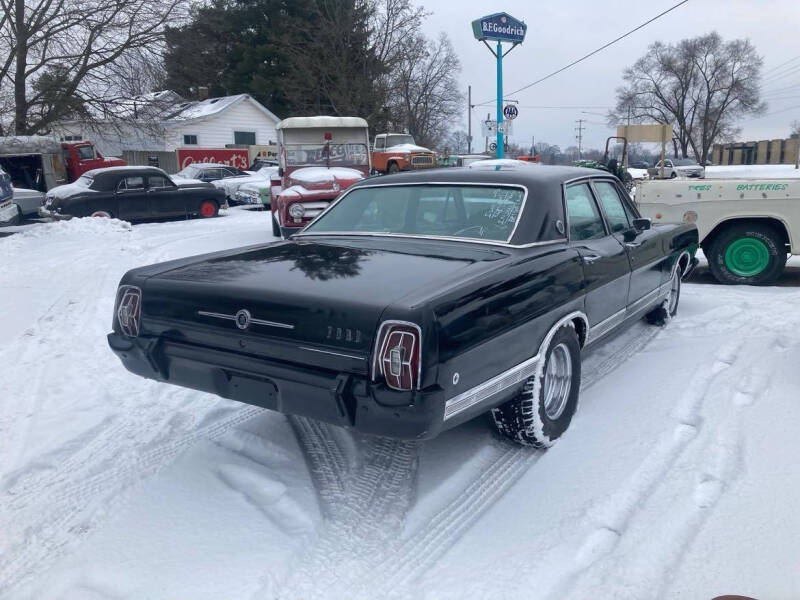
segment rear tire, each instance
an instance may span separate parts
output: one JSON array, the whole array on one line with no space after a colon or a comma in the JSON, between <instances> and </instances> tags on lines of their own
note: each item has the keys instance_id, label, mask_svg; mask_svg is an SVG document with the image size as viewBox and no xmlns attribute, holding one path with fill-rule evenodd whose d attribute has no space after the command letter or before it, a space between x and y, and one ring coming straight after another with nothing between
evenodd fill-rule
<instances>
[{"instance_id":1,"label":"rear tire","mask_svg":"<svg viewBox=\"0 0 800 600\"><path fill-rule=\"evenodd\" d=\"M645 318L648 323L659 326L664 326L672 318L677 314L678 307L680 299L682 269L677 265L672 274L670 293L667 299L654 309L645 315Z\"/></svg>"},{"instance_id":2,"label":"rear tire","mask_svg":"<svg viewBox=\"0 0 800 600\"><path fill-rule=\"evenodd\" d=\"M708 248L707 257L711 272L721 284L765 285L774 282L783 272L787 258L787 252L783 238L776 229L768 225L759 223L732 224L716 235Z\"/></svg>"},{"instance_id":3,"label":"rear tire","mask_svg":"<svg viewBox=\"0 0 800 600\"><path fill-rule=\"evenodd\" d=\"M670 179L678 178L677 177L677 172L673 170L670 174Z\"/></svg>"},{"instance_id":4,"label":"rear tire","mask_svg":"<svg viewBox=\"0 0 800 600\"><path fill-rule=\"evenodd\" d=\"M14 205L17 207L17 214L8 221L3 223L2 222L2 226L13 226L17 225L21 222L22 218L22 213L21 209L18 205Z\"/></svg>"},{"instance_id":5,"label":"rear tire","mask_svg":"<svg viewBox=\"0 0 800 600\"><path fill-rule=\"evenodd\" d=\"M272 230L273 236L278 237L276 238L281 238L281 233L280 228L276 220L274 213L270 212L270 217L272 224Z\"/></svg>"},{"instance_id":6,"label":"rear tire","mask_svg":"<svg viewBox=\"0 0 800 600\"><path fill-rule=\"evenodd\" d=\"M567 429L577 408L581 376L581 355L580 346L575 328L569 323L558 329L545 352L544 363L534 376L529 377L517 397L492 410L492 416L499 432L504 436L520 444L537 448L550 447Z\"/></svg>"},{"instance_id":7,"label":"rear tire","mask_svg":"<svg viewBox=\"0 0 800 600\"><path fill-rule=\"evenodd\" d=\"M212 218L218 216L219 206L215 201L211 200L205 200L200 204L199 211L199 215L203 218Z\"/></svg>"}]
</instances>

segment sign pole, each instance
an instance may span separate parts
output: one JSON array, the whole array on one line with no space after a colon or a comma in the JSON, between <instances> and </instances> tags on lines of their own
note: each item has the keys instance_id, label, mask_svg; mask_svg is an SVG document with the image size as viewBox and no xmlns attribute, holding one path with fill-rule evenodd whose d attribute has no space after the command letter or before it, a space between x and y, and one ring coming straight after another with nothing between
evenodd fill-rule
<instances>
[{"instance_id":1,"label":"sign pole","mask_svg":"<svg viewBox=\"0 0 800 600\"><path fill-rule=\"evenodd\" d=\"M504 158L504 152L503 115L503 94L502 71L502 61L503 57L502 44L498 39L496 48L497 62L497 99L496 103L497 111L497 130L496 134L497 154L497 158Z\"/></svg>"}]
</instances>

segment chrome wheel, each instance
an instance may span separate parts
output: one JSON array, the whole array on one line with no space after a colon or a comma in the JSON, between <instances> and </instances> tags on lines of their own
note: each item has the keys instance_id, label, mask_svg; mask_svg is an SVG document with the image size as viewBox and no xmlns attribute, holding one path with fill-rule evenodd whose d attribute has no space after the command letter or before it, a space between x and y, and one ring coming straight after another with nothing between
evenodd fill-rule
<instances>
[{"instance_id":1,"label":"chrome wheel","mask_svg":"<svg viewBox=\"0 0 800 600\"><path fill-rule=\"evenodd\" d=\"M543 399L545 414L550 420L557 420L563 413L570 395L572 376L572 360L568 347L563 342L553 348L546 366L543 384Z\"/></svg>"},{"instance_id":2,"label":"chrome wheel","mask_svg":"<svg viewBox=\"0 0 800 600\"><path fill-rule=\"evenodd\" d=\"M677 266L673 273L671 282L670 293L668 301L668 309L669 315L673 315L676 313L680 289L680 268Z\"/></svg>"}]
</instances>

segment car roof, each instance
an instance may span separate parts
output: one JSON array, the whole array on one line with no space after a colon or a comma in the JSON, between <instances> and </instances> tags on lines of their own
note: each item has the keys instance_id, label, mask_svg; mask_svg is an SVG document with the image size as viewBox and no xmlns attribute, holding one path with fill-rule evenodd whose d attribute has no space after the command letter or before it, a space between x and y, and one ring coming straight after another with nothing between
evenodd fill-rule
<instances>
[{"instance_id":1,"label":"car roof","mask_svg":"<svg viewBox=\"0 0 800 600\"><path fill-rule=\"evenodd\" d=\"M122 166L106 167L90 170L83 174L92 177L116 175L124 173L129 174L157 174L162 175L166 173L161 169L156 167L142 166L132 166Z\"/></svg>"},{"instance_id":2,"label":"car roof","mask_svg":"<svg viewBox=\"0 0 800 600\"><path fill-rule=\"evenodd\" d=\"M183 168L193 167L200 168L230 168L232 166L221 163L214 163L198 162L187 165Z\"/></svg>"},{"instance_id":3,"label":"car roof","mask_svg":"<svg viewBox=\"0 0 800 600\"><path fill-rule=\"evenodd\" d=\"M563 230L565 220L562 187L565 183L588 178L597 179L616 179L610 173L596 169L566 166L551 166L508 159L477 161L466 167L455 167L405 172L396 174L370 178L355 184L351 188L411 184L492 184L522 186L527 190L527 197L522 216L511 240L510 245L520 245L566 239Z\"/></svg>"}]
</instances>

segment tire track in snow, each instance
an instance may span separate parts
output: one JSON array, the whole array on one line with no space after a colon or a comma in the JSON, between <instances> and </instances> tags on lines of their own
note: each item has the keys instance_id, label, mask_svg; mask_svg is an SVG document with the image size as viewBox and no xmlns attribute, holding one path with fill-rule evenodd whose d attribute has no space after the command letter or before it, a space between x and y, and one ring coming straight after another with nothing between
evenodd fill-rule
<instances>
[{"instance_id":1,"label":"tire track in snow","mask_svg":"<svg viewBox=\"0 0 800 600\"><path fill-rule=\"evenodd\" d=\"M353 598L375 561L397 537L414 498L418 462L417 443L386 438L366 437L362 440L363 461L344 483L344 491L340 496L332 495L328 498L335 503L327 509L328 515L319 532L316 540L298 560L299 566L289 574L278 590L261 590L264 597L291 600L298 598L309 600L323 597L327 600L335 598L348 599Z\"/></svg>"},{"instance_id":2,"label":"tire track in snow","mask_svg":"<svg viewBox=\"0 0 800 600\"><path fill-rule=\"evenodd\" d=\"M703 404L711 392L712 384L718 383L723 373L728 371L740 355L742 343L737 342L726 345L719 349L712 364L701 365L697 367L686 390L678 400L673 411L675 425L663 433L651 450L628 478L610 497L590 508L587 512L592 527L577 546L571 548L560 545L541 556L539 562L544 565L551 565L537 581L542 597L565 597L570 593L581 575L614 550L634 519L642 512L648 499L657 492L682 452L697 436L703 426L701 415ZM571 560L563 558L571 556Z\"/></svg>"},{"instance_id":3,"label":"tire track in snow","mask_svg":"<svg viewBox=\"0 0 800 600\"><path fill-rule=\"evenodd\" d=\"M2 549L0 556L0 593L9 591L18 586L33 568L40 569L80 538L84 537L92 527L88 524L92 518L84 514L89 507L96 511L145 478L155 474L197 443L204 441L213 441L229 431L261 414L265 409L253 406L244 406L229 417L215 422L194 431L180 438L158 446L142 454L135 453L120 458L116 466L85 479L72 482L72 484L47 496L27 509L37 517L20 519L25 523L24 534L21 540Z\"/></svg>"},{"instance_id":4,"label":"tire track in snow","mask_svg":"<svg viewBox=\"0 0 800 600\"><path fill-rule=\"evenodd\" d=\"M404 541L397 540L401 529L397 528L394 538L383 531L384 542L376 548L377 554L364 554L360 562L344 559L335 547L323 553L329 563L344 563L349 566L336 572L358 571L359 577L348 576L340 581L333 580L327 587L315 585L317 594L324 588L327 597L358 598L384 597L409 584L426 572L541 456L541 451L533 450L496 438L492 443L497 447L497 455L491 467L467 484L454 500L439 510L433 518ZM612 341L610 351L598 357L596 363L590 360L583 374L581 389L587 389L647 346L662 330L658 328L636 324L632 338L624 333L616 340ZM296 595L278 595L279 598L314 598L314 588L302 587L283 588ZM316 576L312 570L300 569L307 579L313 582ZM352 536L353 532L332 529L336 535ZM407 481L413 482L416 478L415 472ZM415 492L407 489L407 496L412 497ZM343 589L340 582L347 582ZM301 577L294 576L295 582Z\"/></svg>"},{"instance_id":5,"label":"tire track in snow","mask_svg":"<svg viewBox=\"0 0 800 600\"><path fill-rule=\"evenodd\" d=\"M673 502L669 519L656 521L656 526L638 534L646 539L633 540L635 546L646 546L646 551L630 553L633 559L625 561L624 568L615 568L593 578L584 578L571 592L570 597L583 598L594 590L611 588L609 595L622 600L635 600L646 597L665 597L670 580L682 561L687 549L727 488L738 477L744 445L743 421L745 413L767 390L771 368L766 359L755 360L757 365L767 367L761 370L752 365L742 370L733 382L729 394L720 394L730 398L726 415L716 429L708 432L707 441L697 452L703 457L693 472L695 483L687 486L686 495ZM612 576L614 581L607 581Z\"/></svg>"}]
</instances>

